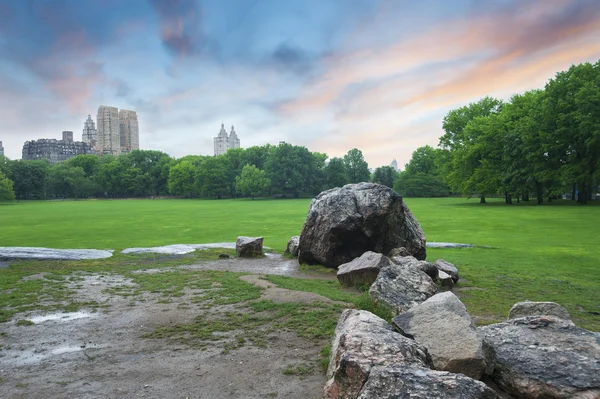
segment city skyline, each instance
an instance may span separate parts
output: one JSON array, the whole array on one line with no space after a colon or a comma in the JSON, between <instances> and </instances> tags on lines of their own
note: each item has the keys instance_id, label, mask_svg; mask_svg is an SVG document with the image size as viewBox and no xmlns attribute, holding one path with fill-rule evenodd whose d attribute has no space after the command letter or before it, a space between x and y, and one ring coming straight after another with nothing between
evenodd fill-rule
<instances>
[{"instance_id":1,"label":"city skyline","mask_svg":"<svg viewBox=\"0 0 600 399\"><path fill-rule=\"evenodd\" d=\"M443 117L449 110L490 95L504 99L527 90L543 87L546 81L571 65L600 59L600 8L594 0L550 0L474 2L469 0L408 2L404 1L353 0L346 2L320 2L151 0L131 2L82 1L78 2L15 2L0 0L0 86L2 97L0 136L7 156L16 160L23 142L64 130L81 131L82 121L98 104L107 103L121 109L135 109L143 123L142 148L160 150L177 158L189 154L212 155L214 130L223 120L234 121L244 136L244 147L284 141L339 157L352 148L361 149L370 167L388 165L395 158L402 170L417 146L437 145ZM29 118L32 109L36 110L36 118Z\"/></svg>"}]
</instances>

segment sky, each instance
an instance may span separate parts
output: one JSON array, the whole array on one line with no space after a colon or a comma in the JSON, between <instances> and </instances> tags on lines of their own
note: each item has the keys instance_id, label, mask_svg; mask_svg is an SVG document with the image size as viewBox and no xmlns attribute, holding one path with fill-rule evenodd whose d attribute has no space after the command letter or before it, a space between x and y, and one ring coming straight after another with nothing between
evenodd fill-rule
<instances>
[{"instance_id":1,"label":"sky","mask_svg":"<svg viewBox=\"0 0 600 399\"><path fill-rule=\"evenodd\" d=\"M95 119L99 104L138 111L141 149L161 150L177 158L190 154L213 155L213 140L223 122L228 130L233 124L244 148L283 141L337 157L356 147L361 150L370 167L388 165L395 158L402 169L418 146L436 146L442 133L442 120L448 111L488 95L508 100L512 95L542 86L558 72L583 62L596 62L600 57L600 4L598 0L137 0L0 0L0 137L7 157L20 160L23 142L43 138L60 138L62 130L71 130L79 141L88 113Z\"/></svg>"}]
</instances>

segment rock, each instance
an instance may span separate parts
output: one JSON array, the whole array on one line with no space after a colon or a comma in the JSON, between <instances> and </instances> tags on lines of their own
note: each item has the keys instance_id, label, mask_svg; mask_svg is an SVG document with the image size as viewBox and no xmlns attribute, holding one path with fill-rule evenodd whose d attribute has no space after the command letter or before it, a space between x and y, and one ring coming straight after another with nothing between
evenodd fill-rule
<instances>
[{"instance_id":1,"label":"rock","mask_svg":"<svg viewBox=\"0 0 600 399\"><path fill-rule=\"evenodd\" d=\"M330 362L327 374L328 381L324 389L323 397L330 399L356 398L367 379L372 367L397 364L412 364L422 367L429 367L431 363L426 350L415 342L395 332L390 324L370 312L351 309L346 309L342 313L337 325L332 343Z\"/></svg>"},{"instance_id":2,"label":"rock","mask_svg":"<svg viewBox=\"0 0 600 399\"><path fill-rule=\"evenodd\" d=\"M392 264L389 258L382 254L369 251L363 254L359 257L351 261L340 266L337 273L337 278L343 285L352 286L371 285L375 280L381 268Z\"/></svg>"},{"instance_id":3,"label":"rock","mask_svg":"<svg viewBox=\"0 0 600 399\"><path fill-rule=\"evenodd\" d=\"M440 270L438 272L438 278L442 287L452 288L454 284L454 282L451 276L445 272Z\"/></svg>"},{"instance_id":4,"label":"rock","mask_svg":"<svg viewBox=\"0 0 600 399\"><path fill-rule=\"evenodd\" d=\"M75 260L102 259L112 257L114 250L81 249L57 249L38 247L0 247L0 260L27 259L41 259L64 260Z\"/></svg>"},{"instance_id":5,"label":"rock","mask_svg":"<svg viewBox=\"0 0 600 399\"><path fill-rule=\"evenodd\" d=\"M403 312L416 305L426 300L437 292L437 287L431 278L421 271L415 268L391 264L380 271L375 281L371 286L369 293L370 297L377 303L389 309L394 315Z\"/></svg>"},{"instance_id":6,"label":"rock","mask_svg":"<svg viewBox=\"0 0 600 399\"><path fill-rule=\"evenodd\" d=\"M381 399L419 398L452 399L501 399L494 391L483 383L463 375L442 371L437 371L413 366L397 365L390 366L378 366L372 368L368 379L360 392L358 399L370 399L374 398Z\"/></svg>"},{"instance_id":7,"label":"rock","mask_svg":"<svg viewBox=\"0 0 600 399\"><path fill-rule=\"evenodd\" d=\"M217 256L221 259L227 259L231 257L228 254L222 253Z\"/></svg>"},{"instance_id":8,"label":"rock","mask_svg":"<svg viewBox=\"0 0 600 399\"><path fill-rule=\"evenodd\" d=\"M531 302L527 301L517 303L510 309L508 319L512 319L530 316L544 316L544 315L557 317L571 322L570 316L566 308L554 302Z\"/></svg>"},{"instance_id":9,"label":"rock","mask_svg":"<svg viewBox=\"0 0 600 399\"><path fill-rule=\"evenodd\" d=\"M420 261L415 258L411 256L396 256L391 258L392 262L399 265L406 267L413 267L418 269L422 271L434 280L438 278L438 270L436 266L431 263L426 261Z\"/></svg>"},{"instance_id":10,"label":"rock","mask_svg":"<svg viewBox=\"0 0 600 399\"><path fill-rule=\"evenodd\" d=\"M420 344L427 348L433 362L433 367L437 370L441 370L464 374L472 378L480 379L488 367L492 362L488 348L484 346L483 337L476 329L464 305L453 293L448 291L436 295L400 314L393 319L393 323L403 335L414 339Z\"/></svg>"},{"instance_id":11,"label":"rock","mask_svg":"<svg viewBox=\"0 0 600 399\"><path fill-rule=\"evenodd\" d=\"M388 253L388 257L392 258L397 256L402 257L411 256L411 255L405 247L399 247L393 249Z\"/></svg>"},{"instance_id":12,"label":"rock","mask_svg":"<svg viewBox=\"0 0 600 399\"><path fill-rule=\"evenodd\" d=\"M403 201L401 196L388 187L372 183L361 183L347 185L322 192L311 202L308 214L300 236L299 245L299 263L319 264L329 267L335 267L348 262L368 251L386 254L396 247L405 247L409 253L419 259L426 259L426 246L425 237L419 224Z\"/></svg>"},{"instance_id":13,"label":"rock","mask_svg":"<svg viewBox=\"0 0 600 399\"><path fill-rule=\"evenodd\" d=\"M570 321L551 316L529 316L478 328L495 353L495 364L491 379L503 390L509 394L519 398L600 398L600 333L591 332L577 327Z\"/></svg>"},{"instance_id":14,"label":"rock","mask_svg":"<svg viewBox=\"0 0 600 399\"><path fill-rule=\"evenodd\" d=\"M244 257L248 258L255 257L261 257L263 254L263 241L264 237L252 237L238 236L236 243L236 251L239 257Z\"/></svg>"},{"instance_id":15,"label":"rock","mask_svg":"<svg viewBox=\"0 0 600 399\"><path fill-rule=\"evenodd\" d=\"M296 257L298 256L299 238L299 236L292 236L288 242L285 252L286 253Z\"/></svg>"},{"instance_id":16,"label":"rock","mask_svg":"<svg viewBox=\"0 0 600 399\"><path fill-rule=\"evenodd\" d=\"M459 279L459 273L457 268L452 264L448 262L441 259L437 259L434 264L438 269L439 270L444 272L450 275L455 284Z\"/></svg>"}]
</instances>

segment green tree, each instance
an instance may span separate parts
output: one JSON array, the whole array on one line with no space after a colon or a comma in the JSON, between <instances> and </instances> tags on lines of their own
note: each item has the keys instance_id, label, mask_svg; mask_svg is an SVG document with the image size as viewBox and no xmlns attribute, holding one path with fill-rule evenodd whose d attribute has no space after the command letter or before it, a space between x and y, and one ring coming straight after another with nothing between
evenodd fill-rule
<instances>
[{"instance_id":1,"label":"green tree","mask_svg":"<svg viewBox=\"0 0 600 399\"><path fill-rule=\"evenodd\" d=\"M370 179L370 173L367 162L364 159L362 152L355 148L347 152L347 154L343 157L346 173L350 183L368 182Z\"/></svg>"},{"instance_id":2,"label":"green tree","mask_svg":"<svg viewBox=\"0 0 600 399\"><path fill-rule=\"evenodd\" d=\"M169 191L172 195L190 197L197 196L198 192L196 184L196 169L191 161L183 161L171 167L169 172L168 185Z\"/></svg>"},{"instance_id":3,"label":"green tree","mask_svg":"<svg viewBox=\"0 0 600 399\"><path fill-rule=\"evenodd\" d=\"M230 194L229 171L229 162L225 157L219 156L217 157L209 157L205 159L197 170L197 176L196 184L200 194L204 197L216 197L220 199L225 196Z\"/></svg>"},{"instance_id":4,"label":"green tree","mask_svg":"<svg viewBox=\"0 0 600 399\"><path fill-rule=\"evenodd\" d=\"M326 179L326 188L341 187L349 183L349 179L346 172L346 168L344 162L342 158L335 157L330 160L325 169Z\"/></svg>"},{"instance_id":5,"label":"green tree","mask_svg":"<svg viewBox=\"0 0 600 399\"><path fill-rule=\"evenodd\" d=\"M51 166L47 160L36 160L30 161L20 160L11 162L11 173L10 177L13 182L13 187L15 195L17 199L41 199L46 197L46 189L49 167Z\"/></svg>"},{"instance_id":6,"label":"green tree","mask_svg":"<svg viewBox=\"0 0 600 399\"><path fill-rule=\"evenodd\" d=\"M127 182L125 178L126 166L116 158L112 157L106 159L111 161L107 163L101 163L96 174L95 179L96 182L102 190L104 195L111 197L119 197L124 198L127 194Z\"/></svg>"},{"instance_id":7,"label":"green tree","mask_svg":"<svg viewBox=\"0 0 600 399\"><path fill-rule=\"evenodd\" d=\"M245 165L241 171L241 175L236 177L236 191L242 195L249 196L253 199L258 196L268 195L271 183L264 171L260 170L253 165Z\"/></svg>"},{"instance_id":8,"label":"green tree","mask_svg":"<svg viewBox=\"0 0 600 399\"><path fill-rule=\"evenodd\" d=\"M67 198L81 198L89 196L93 189L93 182L87 177L83 168L78 166L76 167L72 166L68 163L62 162L51 166L49 170L48 183L48 193L56 197Z\"/></svg>"},{"instance_id":9,"label":"green tree","mask_svg":"<svg viewBox=\"0 0 600 399\"><path fill-rule=\"evenodd\" d=\"M69 159L66 163L72 167L81 167L84 171L85 175L88 177L93 177L97 171L99 163L99 157L95 155L87 154L83 154Z\"/></svg>"},{"instance_id":10,"label":"green tree","mask_svg":"<svg viewBox=\"0 0 600 399\"><path fill-rule=\"evenodd\" d=\"M9 179L0 171L0 201L8 201L15 200L15 195L13 189L13 182Z\"/></svg>"},{"instance_id":11,"label":"green tree","mask_svg":"<svg viewBox=\"0 0 600 399\"><path fill-rule=\"evenodd\" d=\"M375 169L372 180L375 183L381 184L386 186L390 188L393 188L395 182L399 175L399 174L393 167L389 166L383 166Z\"/></svg>"},{"instance_id":12,"label":"green tree","mask_svg":"<svg viewBox=\"0 0 600 399\"><path fill-rule=\"evenodd\" d=\"M393 189L404 197L444 197L449 195L449 188L439 176L418 172L411 174L402 171L394 184Z\"/></svg>"},{"instance_id":13,"label":"green tree","mask_svg":"<svg viewBox=\"0 0 600 399\"><path fill-rule=\"evenodd\" d=\"M280 143L278 146L272 147L268 155L265 165L265 171L271 182L272 191L279 194L291 193L293 196L298 197L299 193L310 191L311 186L310 181L314 163L311 153L305 147L295 146L288 143Z\"/></svg>"}]
</instances>

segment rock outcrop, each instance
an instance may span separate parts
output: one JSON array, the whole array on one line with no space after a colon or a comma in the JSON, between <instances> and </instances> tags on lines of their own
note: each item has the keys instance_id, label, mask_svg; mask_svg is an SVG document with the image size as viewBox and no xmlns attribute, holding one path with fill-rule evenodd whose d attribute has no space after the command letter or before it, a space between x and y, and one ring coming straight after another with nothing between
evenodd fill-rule
<instances>
[{"instance_id":1,"label":"rock outcrop","mask_svg":"<svg viewBox=\"0 0 600 399\"><path fill-rule=\"evenodd\" d=\"M483 337L476 329L463 303L451 292L444 292L433 296L422 303L413 307L406 312L400 314L393 319L393 323L403 335L414 339L426 348L431 357L434 369L464 374L472 378L480 379L491 363L489 350L484 346Z\"/></svg>"},{"instance_id":2,"label":"rock outcrop","mask_svg":"<svg viewBox=\"0 0 600 399\"><path fill-rule=\"evenodd\" d=\"M239 236L236 241L236 250L238 257L259 257L263 255L263 241L264 237L251 237Z\"/></svg>"},{"instance_id":3,"label":"rock outcrop","mask_svg":"<svg viewBox=\"0 0 600 399\"><path fill-rule=\"evenodd\" d=\"M373 367L398 364L406 365L411 364L420 367L429 367L431 362L425 349L417 344L414 340L409 339L394 331L391 325L384 320L369 312L350 309L345 309L338 322L332 344L330 361L327 373L328 381L325 386L322 398L335 399L357 398Z\"/></svg>"},{"instance_id":4,"label":"rock outcrop","mask_svg":"<svg viewBox=\"0 0 600 399\"><path fill-rule=\"evenodd\" d=\"M438 270L436 266L429 262L425 261L421 261L411 256L395 256L391 258L392 262L401 266L406 267L412 267L420 270L427 274L431 279L435 281L438 277Z\"/></svg>"},{"instance_id":5,"label":"rock outcrop","mask_svg":"<svg viewBox=\"0 0 600 399\"><path fill-rule=\"evenodd\" d=\"M546 315L544 316L531 316L509 320L505 322L478 328L486 341L494 350L494 369L491 379L504 391L517 398L545 399L550 398L575 398L584 399L600 398L600 333L591 332L577 327L568 320Z\"/></svg>"},{"instance_id":6,"label":"rock outcrop","mask_svg":"<svg viewBox=\"0 0 600 399\"><path fill-rule=\"evenodd\" d=\"M292 236L288 242L285 252L286 253L296 257L298 254L299 240L299 236Z\"/></svg>"},{"instance_id":7,"label":"rock outcrop","mask_svg":"<svg viewBox=\"0 0 600 399\"><path fill-rule=\"evenodd\" d=\"M339 266L337 274L337 278L343 285L352 286L371 285L375 280L381 269L382 268L391 264L391 262L389 258L382 254L369 251L351 261Z\"/></svg>"},{"instance_id":8,"label":"rock outcrop","mask_svg":"<svg viewBox=\"0 0 600 399\"><path fill-rule=\"evenodd\" d=\"M102 259L112 257L114 250L81 249L58 249L38 247L0 247L0 260L29 259L41 259L64 260L75 260L98 259Z\"/></svg>"},{"instance_id":9,"label":"rock outcrop","mask_svg":"<svg viewBox=\"0 0 600 399\"><path fill-rule=\"evenodd\" d=\"M373 251L387 255L394 248L405 247L409 253L419 259L426 259L426 244L424 234L419 224L403 201L401 196L386 186L370 183L352 184L322 192L311 202L308 214L300 236L299 249L299 263L319 264L329 267L335 267L348 262L368 251Z\"/></svg>"},{"instance_id":10,"label":"rock outcrop","mask_svg":"<svg viewBox=\"0 0 600 399\"><path fill-rule=\"evenodd\" d=\"M481 382L460 374L455 374L448 372L432 370L413 366L398 365L384 367L378 366L372 368L368 379L361 391L357 399L374 399L426 398L445 399L501 399L491 388Z\"/></svg>"},{"instance_id":11,"label":"rock outcrop","mask_svg":"<svg viewBox=\"0 0 600 399\"><path fill-rule=\"evenodd\" d=\"M415 268L392 264L381 269L375 281L371 286L369 292L370 297L377 303L389 309L394 315L403 312L435 295L437 291L437 287L432 279L423 272Z\"/></svg>"},{"instance_id":12,"label":"rock outcrop","mask_svg":"<svg viewBox=\"0 0 600 399\"><path fill-rule=\"evenodd\" d=\"M459 278L459 273L457 268L452 264L444 260L440 259L437 259L434 264L438 269L439 270L444 272L450 275L455 283L458 282Z\"/></svg>"},{"instance_id":13,"label":"rock outcrop","mask_svg":"<svg viewBox=\"0 0 600 399\"><path fill-rule=\"evenodd\" d=\"M528 301L524 302L520 302L513 305L509 312L508 320L530 316L554 316L569 321L571 320L570 316L566 308L554 302L533 302Z\"/></svg>"}]
</instances>

